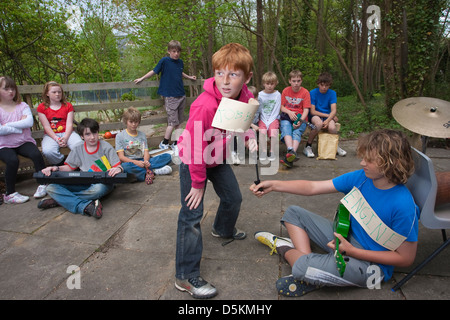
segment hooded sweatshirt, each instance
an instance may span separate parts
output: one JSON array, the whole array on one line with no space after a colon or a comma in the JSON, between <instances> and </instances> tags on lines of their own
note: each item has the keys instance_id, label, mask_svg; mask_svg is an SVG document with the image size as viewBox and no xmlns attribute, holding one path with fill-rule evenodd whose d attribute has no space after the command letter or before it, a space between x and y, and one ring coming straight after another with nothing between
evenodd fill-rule
<instances>
[{"instance_id":1,"label":"hooded sweatshirt","mask_svg":"<svg viewBox=\"0 0 450 320\"><path fill-rule=\"evenodd\" d=\"M212 127L212 122L222 98L222 95L216 86L214 78L208 78L204 84L204 90L192 104L190 108L189 118L186 127L178 141L179 155L183 163L189 165L189 169L193 188L201 189L205 186L206 176L206 169L225 163L227 154L226 151L229 143L233 141L234 133ZM246 103L253 95L244 83L239 96L236 100ZM245 134L245 138L254 138L255 134L252 130L248 130Z\"/></svg>"}]
</instances>

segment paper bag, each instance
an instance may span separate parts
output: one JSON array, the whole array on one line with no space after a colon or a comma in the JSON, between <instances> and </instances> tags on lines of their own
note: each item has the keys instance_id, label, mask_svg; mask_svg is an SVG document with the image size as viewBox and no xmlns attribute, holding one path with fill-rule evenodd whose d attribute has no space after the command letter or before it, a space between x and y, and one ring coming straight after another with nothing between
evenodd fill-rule
<instances>
[{"instance_id":1,"label":"paper bag","mask_svg":"<svg viewBox=\"0 0 450 320\"><path fill-rule=\"evenodd\" d=\"M339 135L337 134L332 134L324 132L319 132L318 137L318 155L317 160L324 159L336 159L336 155L339 141Z\"/></svg>"}]
</instances>

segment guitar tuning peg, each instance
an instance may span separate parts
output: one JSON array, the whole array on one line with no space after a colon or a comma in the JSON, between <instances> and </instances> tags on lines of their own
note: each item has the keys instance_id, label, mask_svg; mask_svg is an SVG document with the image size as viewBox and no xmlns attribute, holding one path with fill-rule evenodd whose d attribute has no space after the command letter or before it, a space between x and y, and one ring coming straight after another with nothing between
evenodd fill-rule
<instances>
[{"instance_id":1,"label":"guitar tuning peg","mask_svg":"<svg viewBox=\"0 0 450 320\"><path fill-rule=\"evenodd\" d=\"M348 256L347 258L346 256L344 259L345 262L348 262L349 260Z\"/></svg>"}]
</instances>

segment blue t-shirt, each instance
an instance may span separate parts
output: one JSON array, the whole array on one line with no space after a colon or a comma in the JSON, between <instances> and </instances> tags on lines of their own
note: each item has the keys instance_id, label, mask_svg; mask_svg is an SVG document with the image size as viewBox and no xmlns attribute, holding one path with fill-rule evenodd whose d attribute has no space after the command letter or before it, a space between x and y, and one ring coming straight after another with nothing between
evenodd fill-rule
<instances>
[{"instance_id":1,"label":"blue t-shirt","mask_svg":"<svg viewBox=\"0 0 450 320\"><path fill-rule=\"evenodd\" d=\"M329 114L331 111L331 104L336 103L337 103L337 95L335 91L330 89L329 88L325 94L324 94L320 92L319 88L316 88L310 91L311 102L311 105L315 105L315 110L319 112Z\"/></svg>"},{"instance_id":2,"label":"blue t-shirt","mask_svg":"<svg viewBox=\"0 0 450 320\"><path fill-rule=\"evenodd\" d=\"M384 223L394 231L406 237L405 241L414 242L418 240L418 231L419 209L415 204L413 197L405 185L400 184L386 190L379 189L374 186L372 180L366 177L363 169L345 174L333 179L333 184L337 190L346 194L355 186L359 189L368 203ZM353 217L351 217L350 228L350 232L354 237L362 246L365 250L380 251L386 251L388 250L374 241L370 237ZM389 280L392 275L394 267L392 266L379 264L385 275L385 281Z\"/></svg>"},{"instance_id":3,"label":"blue t-shirt","mask_svg":"<svg viewBox=\"0 0 450 320\"><path fill-rule=\"evenodd\" d=\"M185 93L183 83L182 76L184 65L181 59L176 60L166 56L161 59L158 63L153 70L157 74L161 73L160 84L158 90L158 94L164 97L178 97L185 96Z\"/></svg>"}]
</instances>

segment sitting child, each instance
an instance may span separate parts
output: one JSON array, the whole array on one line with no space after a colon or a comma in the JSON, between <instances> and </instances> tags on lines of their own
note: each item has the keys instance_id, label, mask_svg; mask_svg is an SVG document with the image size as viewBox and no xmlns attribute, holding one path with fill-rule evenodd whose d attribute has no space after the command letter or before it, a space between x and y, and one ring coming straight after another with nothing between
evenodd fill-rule
<instances>
[{"instance_id":1,"label":"sitting child","mask_svg":"<svg viewBox=\"0 0 450 320\"><path fill-rule=\"evenodd\" d=\"M5 176L6 192L3 196L4 203L14 204L23 203L29 200L29 197L21 194L16 191L15 187L19 163L19 155L29 158L33 161L36 172L41 170L45 167L45 163L41 153L36 145L36 141L32 137L30 128L33 126L33 117L29 106L25 103L21 101L21 97L16 84L12 78L4 76L0 77L0 159L6 164ZM46 185L40 185L33 196L40 199L46 195Z\"/></svg>"},{"instance_id":2,"label":"sitting child","mask_svg":"<svg viewBox=\"0 0 450 320\"><path fill-rule=\"evenodd\" d=\"M413 264L417 250L419 209L405 184L414 171L414 163L409 142L403 132L391 130L379 130L360 138L357 149L357 155L362 158L361 163L362 169L344 174L331 180L317 181L298 180L294 181L264 181L250 188L256 196L260 197L272 191L284 192L301 195L315 195L341 192L347 195L340 201L350 213L350 224L347 238L336 232L332 222L299 206L292 206L287 209L281 221L287 230L290 238L280 238L268 232L256 232L255 238L270 247L272 251L282 255L292 268L292 275L280 278L276 283L278 292L287 296L299 296L325 285L342 286L376 287L382 280L387 281L392 277L394 266L405 267ZM338 270L337 249L346 261L345 271ZM327 253L314 253L311 249L310 240L321 247Z\"/></svg>"},{"instance_id":3,"label":"sitting child","mask_svg":"<svg viewBox=\"0 0 450 320\"><path fill-rule=\"evenodd\" d=\"M330 88L332 81L332 75L326 72L319 75L317 82L318 87L310 91L311 103L311 107L309 117L312 124L316 126L317 129L313 130L309 133L308 139L305 147L303 151L304 155L310 158L316 157L315 156L312 150L312 143L319 132L322 129L328 130L329 133L336 134L338 130L336 126L337 118L337 96L335 91ZM347 152L338 146L337 150L337 154L341 156L345 156Z\"/></svg>"},{"instance_id":4,"label":"sitting child","mask_svg":"<svg viewBox=\"0 0 450 320\"><path fill-rule=\"evenodd\" d=\"M281 141L285 143L287 148L287 154L279 161L284 165L290 169L293 165L293 161L297 159L297 150L300 144L302 135L306 129L306 124L300 121L297 122L299 116L301 116L301 120L307 121L310 108L310 95L307 89L302 87L302 74L299 70L295 70L289 73L289 82L291 86L284 89L282 93L281 104L280 125L281 137Z\"/></svg>"},{"instance_id":5,"label":"sitting child","mask_svg":"<svg viewBox=\"0 0 450 320\"><path fill-rule=\"evenodd\" d=\"M278 90L275 89L278 83L278 78L274 72L269 71L262 76L262 83L264 87L264 90L260 91L258 95L258 100L260 105L255 116L258 120L257 124L260 135L266 138L262 141L267 141L268 137L271 139L278 139L279 131L279 122L281 102L281 95ZM276 161L276 156L271 149L269 154L267 154L267 143L261 143L260 152L259 160L265 160L267 155L270 161Z\"/></svg>"},{"instance_id":6,"label":"sitting child","mask_svg":"<svg viewBox=\"0 0 450 320\"><path fill-rule=\"evenodd\" d=\"M42 151L50 164L62 164L64 160L64 156L60 151L60 147L68 147L71 149L76 145L83 142L78 134L73 131L74 115L74 110L72 104L66 101L63 89L59 83L51 81L45 84L42 96L43 102L38 106L37 110L39 119L42 124L45 133L42 142Z\"/></svg>"},{"instance_id":7,"label":"sitting child","mask_svg":"<svg viewBox=\"0 0 450 320\"><path fill-rule=\"evenodd\" d=\"M158 156L150 158L147 140L145 133L137 130L138 127L141 121L141 114L136 108L131 107L123 113L123 121L126 125L126 129L118 133L115 139L115 144L116 150L125 172L134 174L138 181L146 181L147 185L153 183L154 174L158 175L169 174L172 172L172 168L167 165L171 160L171 155L167 153L162 154Z\"/></svg>"},{"instance_id":8,"label":"sitting child","mask_svg":"<svg viewBox=\"0 0 450 320\"><path fill-rule=\"evenodd\" d=\"M65 171L69 172L78 169L81 171L104 171L100 167L111 168L107 169L109 176L113 177L117 174L123 171L118 157L113 147L107 142L103 140L99 140L99 123L93 119L86 118L81 121L77 127L78 132L85 142L74 147L69 154L63 166L50 166L42 170L43 175L50 176L53 171ZM43 209L53 208L60 205L72 213L93 216L98 219L102 217L102 206L99 199L112 191L115 185L111 184L95 183L93 184L82 184L78 185L66 184L49 184L47 187L47 193L52 198L41 200L38 204L38 208ZM101 165L97 164L100 160Z\"/></svg>"}]
</instances>

